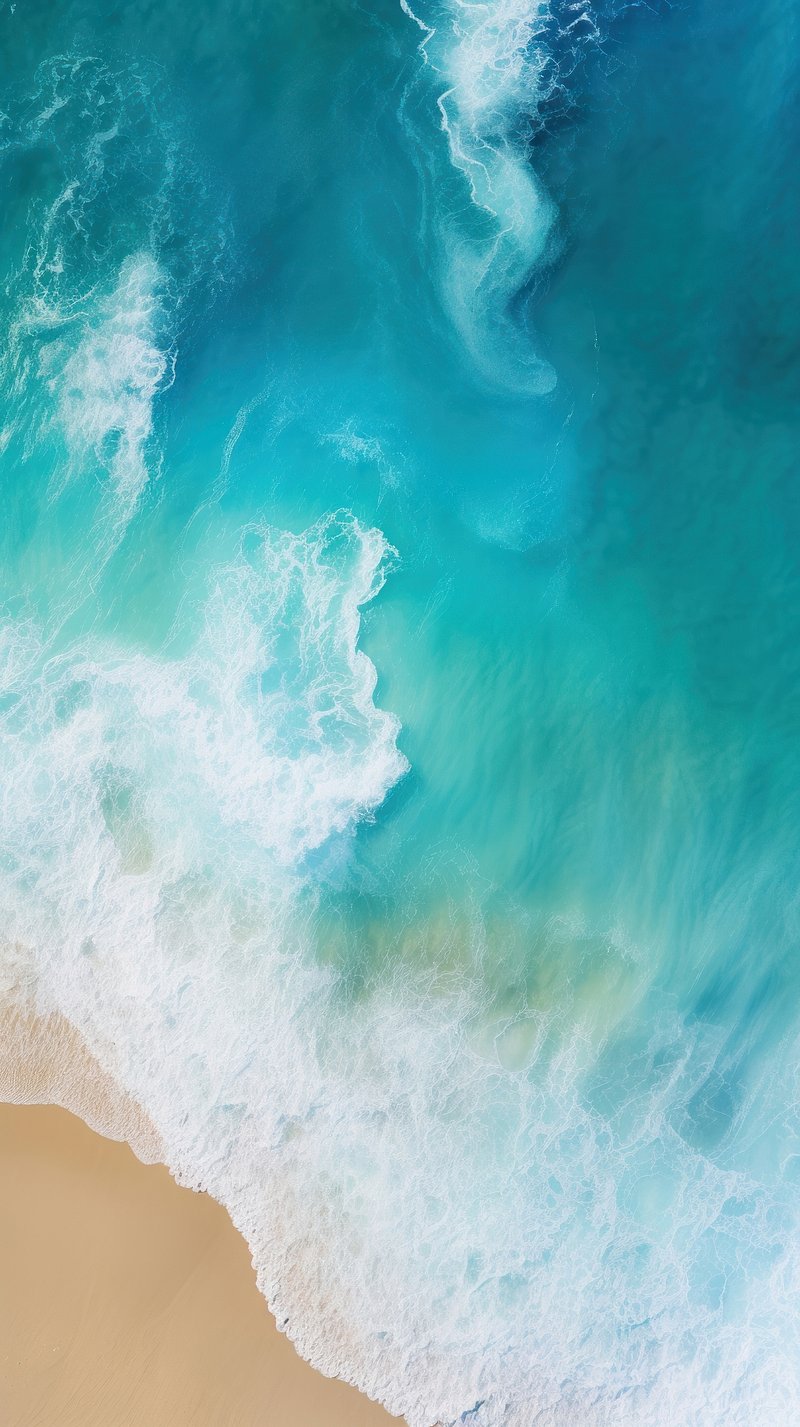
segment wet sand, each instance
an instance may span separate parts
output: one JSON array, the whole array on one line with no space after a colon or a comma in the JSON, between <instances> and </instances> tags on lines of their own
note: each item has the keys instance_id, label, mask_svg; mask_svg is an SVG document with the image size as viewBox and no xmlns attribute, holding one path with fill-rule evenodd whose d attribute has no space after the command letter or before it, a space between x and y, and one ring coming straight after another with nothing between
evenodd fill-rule
<instances>
[{"instance_id":1,"label":"wet sand","mask_svg":"<svg viewBox=\"0 0 800 1427\"><path fill-rule=\"evenodd\" d=\"M248 1249L221 1206L208 1197L180 1188L162 1165L141 1163L127 1145L101 1137L68 1111L50 1106L1 1104L0 1111L0 1421L4 1427L393 1427L400 1422L345 1384L325 1378L304 1363L276 1327L256 1287Z\"/></svg>"}]
</instances>

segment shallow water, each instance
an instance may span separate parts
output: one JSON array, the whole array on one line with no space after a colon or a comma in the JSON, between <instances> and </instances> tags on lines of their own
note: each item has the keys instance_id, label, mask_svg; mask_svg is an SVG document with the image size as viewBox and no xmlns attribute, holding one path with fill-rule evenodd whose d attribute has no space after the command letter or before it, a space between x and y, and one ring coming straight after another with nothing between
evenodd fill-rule
<instances>
[{"instance_id":1,"label":"shallow water","mask_svg":"<svg viewBox=\"0 0 800 1427\"><path fill-rule=\"evenodd\" d=\"M798 527L795 491L800 357L797 8L794 3L664 8L382 3L104 7L83 3L2 10L3 350L2 832L0 894L7 985L68 1017L158 1128L177 1176L220 1197L248 1238L274 1312L309 1360L356 1383L419 1427L433 1423L779 1427L800 1415L797 1087Z\"/></svg>"}]
</instances>

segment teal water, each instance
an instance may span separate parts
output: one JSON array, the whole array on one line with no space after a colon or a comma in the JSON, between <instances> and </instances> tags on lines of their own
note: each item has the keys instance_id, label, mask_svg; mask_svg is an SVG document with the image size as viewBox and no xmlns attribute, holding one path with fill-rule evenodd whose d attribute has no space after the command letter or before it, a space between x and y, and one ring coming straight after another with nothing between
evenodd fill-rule
<instances>
[{"instance_id":1,"label":"teal water","mask_svg":"<svg viewBox=\"0 0 800 1427\"><path fill-rule=\"evenodd\" d=\"M3 986L67 1016L157 1125L176 1176L221 1198L245 1234L277 1320L313 1364L351 1380L417 1427L468 1421L479 1427L782 1427L800 1420L798 821L800 612L796 483L800 365L798 9L794 2L654 7L336 1L107 7L81 1L2 7L0 157L4 196L0 445L3 473L0 896Z\"/></svg>"}]
</instances>

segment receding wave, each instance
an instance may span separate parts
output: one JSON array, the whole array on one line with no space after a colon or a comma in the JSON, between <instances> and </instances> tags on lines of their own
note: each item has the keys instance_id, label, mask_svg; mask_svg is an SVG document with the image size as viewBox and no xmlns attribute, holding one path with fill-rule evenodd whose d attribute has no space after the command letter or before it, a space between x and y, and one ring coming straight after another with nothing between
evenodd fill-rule
<instances>
[{"instance_id":1,"label":"receding wave","mask_svg":"<svg viewBox=\"0 0 800 1427\"><path fill-rule=\"evenodd\" d=\"M100 1065L144 1109L178 1178L221 1199L252 1246L260 1283L281 1325L316 1366L349 1378L419 1427L457 1422L466 1411L479 1424L654 1422L749 1422L765 1401L778 1413L797 1364L790 1351L798 1262L783 1246L796 1210L742 1171L718 1165L679 1133L680 1109L702 1093L718 1047L699 1027L692 1040L656 996L647 1017L654 1043L647 1080L611 1115L591 1107L610 1027L598 1038L591 1004L568 1032L559 1005L497 1010L478 971L432 994L402 962L366 996L353 1000L343 972L325 958L318 888L336 876L357 823L372 814L405 770L397 720L374 704L376 671L359 646L360 611L380 590L390 552L383 537L342 512L298 536L257 525L245 530L234 558L211 569L192 648L179 658L137 655L93 639L27 670L3 726L3 931L14 948L15 979L42 1014L58 1013L78 1028ZM742 1336L768 1314L786 1332L744 1352ZM551 927L548 961L566 964L576 929ZM698 1352L708 1368L698 1383Z\"/></svg>"}]
</instances>

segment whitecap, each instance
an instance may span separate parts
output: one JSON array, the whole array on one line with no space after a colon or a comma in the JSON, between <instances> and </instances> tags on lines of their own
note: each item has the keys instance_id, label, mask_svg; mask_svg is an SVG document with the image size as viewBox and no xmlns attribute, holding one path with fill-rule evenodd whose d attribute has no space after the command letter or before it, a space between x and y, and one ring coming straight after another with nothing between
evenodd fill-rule
<instances>
[{"instance_id":1,"label":"whitecap","mask_svg":"<svg viewBox=\"0 0 800 1427\"><path fill-rule=\"evenodd\" d=\"M445 304L462 343L476 369L495 386L528 395L545 394L556 384L552 366L538 353L526 325L512 309L534 274L554 256L557 211L531 166L525 132L558 81L550 41L554 23L548 0L531 5L518 0L494 0L490 5L448 0L427 20L404 4L404 11L426 34L419 47L428 68L444 85L437 102L451 162L466 182L470 205L441 210L438 225L440 287Z\"/></svg>"}]
</instances>

